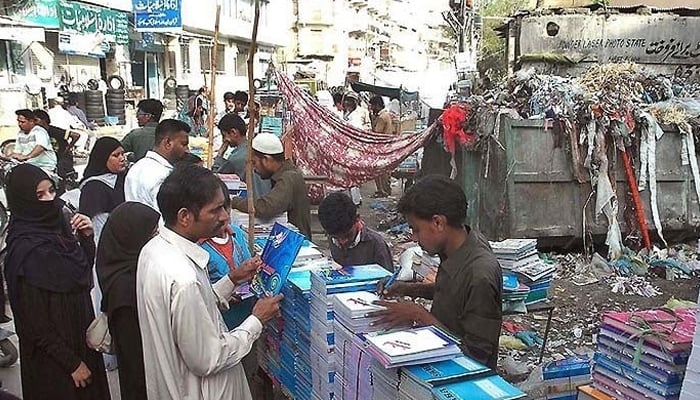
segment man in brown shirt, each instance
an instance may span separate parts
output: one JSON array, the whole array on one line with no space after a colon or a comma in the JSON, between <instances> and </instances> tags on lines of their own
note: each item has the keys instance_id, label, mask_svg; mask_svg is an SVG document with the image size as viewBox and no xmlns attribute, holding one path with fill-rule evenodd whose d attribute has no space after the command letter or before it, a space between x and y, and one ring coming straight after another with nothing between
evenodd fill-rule
<instances>
[{"instance_id":1,"label":"man in brown shirt","mask_svg":"<svg viewBox=\"0 0 700 400\"><path fill-rule=\"evenodd\" d=\"M375 95L370 101L372 131L377 133L388 134L394 134L395 131L390 113L385 108L384 102L381 96ZM377 190L375 196L376 197L386 197L392 195L391 184L391 174L388 173L375 178L375 182Z\"/></svg>"},{"instance_id":2,"label":"man in brown shirt","mask_svg":"<svg viewBox=\"0 0 700 400\"><path fill-rule=\"evenodd\" d=\"M426 252L440 255L441 261L434 284L396 282L385 289L381 283L378 291L383 295L421 297L433 300L432 310L428 313L423 307L412 302L400 302L396 303L380 301L387 309L376 313L380 318L376 323L390 327L404 324L425 325L441 325L461 338L461 348L466 355L492 368L496 367L502 316L502 276L500 266L487 241L479 232L462 224L466 217L467 201L462 189L455 183L443 177L432 175L419 181L407 191L399 203L398 209L407 219L412 229L414 238Z\"/></svg>"},{"instance_id":3,"label":"man in brown shirt","mask_svg":"<svg viewBox=\"0 0 700 400\"><path fill-rule=\"evenodd\" d=\"M329 238L331 254L335 262L343 266L351 266L373 264L378 264L390 271L394 271L392 256L387 244L380 234L367 227L358 214L357 207L346 193L339 192L329 194L324 198L319 207L318 212L319 221Z\"/></svg>"},{"instance_id":4,"label":"man in brown shirt","mask_svg":"<svg viewBox=\"0 0 700 400\"><path fill-rule=\"evenodd\" d=\"M255 200L254 204L256 216L265 219L273 218L287 212L289 222L296 226L302 234L311 240L310 215L310 204L304 179L302 174L290 160L285 160L283 146L279 138L273 134L261 133L254 138L252 144L253 153L252 158L255 171L262 179L271 179L272 185L270 192ZM232 199L232 208L248 213L248 199L237 197Z\"/></svg>"}]
</instances>

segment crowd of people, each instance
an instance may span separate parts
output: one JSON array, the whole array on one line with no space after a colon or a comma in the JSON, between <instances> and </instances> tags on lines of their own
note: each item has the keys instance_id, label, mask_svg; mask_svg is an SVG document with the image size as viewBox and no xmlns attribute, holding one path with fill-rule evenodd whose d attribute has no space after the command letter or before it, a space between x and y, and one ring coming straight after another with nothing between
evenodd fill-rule
<instances>
[{"instance_id":1,"label":"crowd of people","mask_svg":"<svg viewBox=\"0 0 700 400\"><path fill-rule=\"evenodd\" d=\"M156 99L143 100L136 106L139 127L120 140L103 136L94 143L80 186L79 208L72 211L58 195L53 174L59 164L50 138L51 118L38 111L17 110L20 139L13 157L24 162L10 172L6 186L10 214L5 271L9 297L20 343L22 389L24 399L110 399L105 370L109 360L86 343L86 329L101 311L107 316L123 399L252 399L251 388L259 373L254 348L265 323L279 315L282 295L264 298L243 297L240 291L262 267L262 260L248 249L246 232L231 222L231 209L250 213L248 198L232 197L216 173L234 173L245 179L246 152L251 151L254 173L252 193L256 217L271 218L286 213L289 222L308 238L312 238L310 205L303 174L285 155L281 139L271 133L257 133L248 149L244 94L225 93L226 108L216 119L223 143L210 170L187 151L192 127L181 120L162 119L163 105ZM410 302L383 303L387 308L377 316L388 326L403 324L441 324L463 338L465 352L480 361L494 367L501 321L501 278L499 266L484 237L464 224L467 202L460 187L447 179L429 176L406 192L399 204L421 246L444 259L435 285L403 282L378 289L388 295L408 295L434 299L431 313ZM394 264L387 242L363 222L354 198L342 192L328 194L318 208L318 219L329 240L331 258L341 266L377 263L393 272ZM344 96L344 119L391 135L393 127L380 98L370 100L373 117L363 120L356 95ZM392 192L384 176L377 181L378 196ZM75 140L64 135L69 149Z\"/></svg>"}]
</instances>

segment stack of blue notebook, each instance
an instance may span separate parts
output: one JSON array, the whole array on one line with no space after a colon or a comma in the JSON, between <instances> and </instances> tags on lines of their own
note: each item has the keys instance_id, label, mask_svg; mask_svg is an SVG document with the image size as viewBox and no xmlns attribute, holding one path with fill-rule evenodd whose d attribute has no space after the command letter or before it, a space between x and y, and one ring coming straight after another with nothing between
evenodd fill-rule
<instances>
[{"instance_id":1,"label":"stack of blue notebook","mask_svg":"<svg viewBox=\"0 0 700 400\"><path fill-rule=\"evenodd\" d=\"M335 364L334 359L335 339L333 322L334 316L332 295L342 293L360 291L374 291L380 279L389 277L390 273L380 265L373 264L361 266L347 267L338 270L327 270L311 271L311 305L310 309L311 321L311 358L317 362L318 367L312 370L313 393L322 399L329 399L332 393L336 370L339 366Z\"/></svg>"},{"instance_id":2,"label":"stack of blue notebook","mask_svg":"<svg viewBox=\"0 0 700 400\"><path fill-rule=\"evenodd\" d=\"M438 386L459 381L467 380L486 375L492 375L493 373L490 369L483 365L464 356L459 356L453 359L439 362L403 367L399 388L399 398L403 400L422 399L430 399L434 388Z\"/></svg>"}]
</instances>

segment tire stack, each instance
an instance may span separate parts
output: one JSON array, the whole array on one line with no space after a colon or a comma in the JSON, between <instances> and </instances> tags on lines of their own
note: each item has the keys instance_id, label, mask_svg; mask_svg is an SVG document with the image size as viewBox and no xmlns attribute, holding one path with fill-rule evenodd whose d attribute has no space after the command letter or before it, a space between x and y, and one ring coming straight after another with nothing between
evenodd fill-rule
<instances>
[{"instance_id":1,"label":"tire stack","mask_svg":"<svg viewBox=\"0 0 700 400\"><path fill-rule=\"evenodd\" d=\"M168 110L176 110L178 102L177 99L177 83L175 79L170 77L165 80L164 85L164 104Z\"/></svg>"},{"instance_id":2,"label":"tire stack","mask_svg":"<svg viewBox=\"0 0 700 400\"><path fill-rule=\"evenodd\" d=\"M107 115L118 118L118 125L125 125L126 123L124 80L120 76L114 75L107 78L108 89L105 95L105 100L107 112Z\"/></svg>"},{"instance_id":3,"label":"tire stack","mask_svg":"<svg viewBox=\"0 0 700 400\"><path fill-rule=\"evenodd\" d=\"M103 95L100 90L91 90L89 89L84 92L85 98L85 110L86 116L89 121L94 121L97 125L101 126L105 126L105 112L104 108Z\"/></svg>"},{"instance_id":4,"label":"tire stack","mask_svg":"<svg viewBox=\"0 0 700 400\"><path fill-rule=\"evenodd\" d=\"M185 107L187 106L187 101L189 97L189 87L186 85L177 85L176 88L176 92L177 110L181 110Z\"/></svg>"}]
</instances>

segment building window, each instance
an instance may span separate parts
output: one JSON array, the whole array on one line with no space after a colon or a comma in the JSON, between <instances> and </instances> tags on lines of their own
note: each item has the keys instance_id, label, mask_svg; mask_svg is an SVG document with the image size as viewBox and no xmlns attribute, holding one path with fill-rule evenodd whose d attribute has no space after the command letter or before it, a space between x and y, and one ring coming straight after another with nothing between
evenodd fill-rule
<instances>
[{"instance_id":1,"label":"building window","mask_svg":"<svg viewBox=\"0 0 700 400\"><path fill-rule=\"evenodd\" d=\"M211 72L211 50L212 48L210 44L204 44L200 46L200 54L201 70L204 72ZM223 44L219 44L216 46L217 52L217 62L216 69L217 73L221 74L225 73L226 68L225 63L225 47Z\"/></svg>"},{"instance_id":2,"label":"building window","mask_svg":"<svg viewBox=\"0 0 700 400\"><path fill-rule=\"evenodd\" d=\"M200 63L202 72L211 72L211 46L208 44L200 44Z\"/></svg>"},{"instance_id":3,"label":"building window","mask_svg":"<svg viewBox=\"0 0 700 400\"><path fill-rule=\"evenodd\" d=\"M168 70L168 77L175 77L176 75L176 55L175 51L171 50L167 50Z\"/></svg>"},{"instance_id":4,"label":"building window","mask_svg":"<svg viewBox=\"0 0 700 400\"><path fill-rule=\"evenodd\" d=\"M189 48L189 44L190 43L186 42L180 44L180 48L182 65L183 72L188 73L190 72L190 63Z\"/></svg>"},{"instance_id":5,"label":"building window","mask_svg":"<svg viewBox=\"0 0 700 400\"><path fill-rule=\"evenodd\" d=\"M236 59L236 76L247 76L247 60L249 49L246 47L238 46L238 53Z\"/></svg>"}]
</instances>

